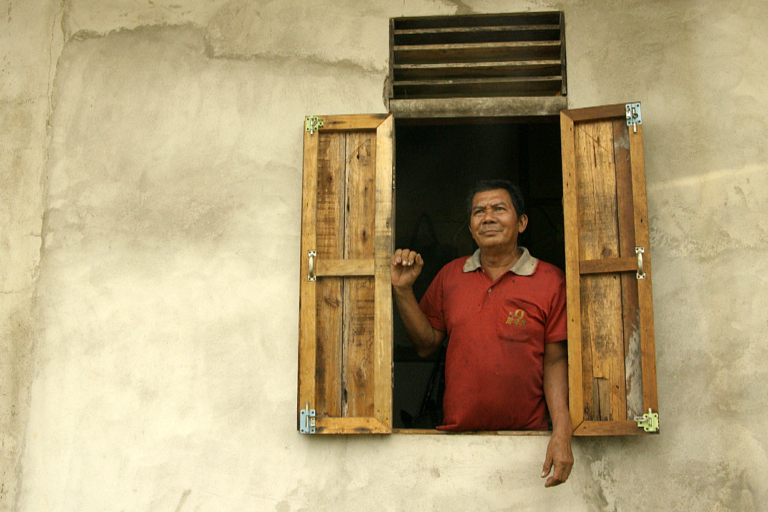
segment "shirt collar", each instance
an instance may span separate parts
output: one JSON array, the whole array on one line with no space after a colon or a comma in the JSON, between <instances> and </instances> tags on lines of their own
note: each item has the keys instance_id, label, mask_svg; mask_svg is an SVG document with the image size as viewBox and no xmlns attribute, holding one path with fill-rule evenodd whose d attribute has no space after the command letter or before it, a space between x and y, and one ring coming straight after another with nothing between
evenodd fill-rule
<instances>
[{"instance_id":1,"label":"shirt collar","mask_svg":"<svg viewBox=\"0 0 768 512\"><path fill-rule=\"evenodd\" d=\"M526 247L518 247L522 250L522 254L517 261L509 270L511 272L521 276L528 276L532 275L536 268L539 260L531 255ZM467 259L463 267L463 273L471 272L481 268L480 253L480 249L477 249L473 255Z\"/></svg>"}]
</instances>

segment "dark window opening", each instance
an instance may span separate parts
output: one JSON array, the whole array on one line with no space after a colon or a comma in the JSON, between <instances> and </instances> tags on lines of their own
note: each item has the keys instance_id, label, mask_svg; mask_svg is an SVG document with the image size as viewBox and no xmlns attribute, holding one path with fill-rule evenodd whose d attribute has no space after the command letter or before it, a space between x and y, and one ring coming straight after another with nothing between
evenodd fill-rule
<instances>
[{"instance_id":1,"label":"dark window opening","mask_svg":"<svg viewBox=\"0 0 768 512\"><path fill-rule=\"evenodd\" d=\"M476 248L469 231L465 204L467 192L478 179L504 177L522 188L529 220L528 228L520 237L520 245L527 247L533 256L565 269L559 117L543 116L534 118L486 118L438 120L404 119L396 120L396 184L395 247L406 247L419 251L425 260L425 266L413 289L419 300L439 270L452 259L472 253ZM393 427L401 429L432 429L440 423L442 386L441 351L426 360L417 355L395 308L394 315L394 370Z\"/></svg>"}]
</instances>

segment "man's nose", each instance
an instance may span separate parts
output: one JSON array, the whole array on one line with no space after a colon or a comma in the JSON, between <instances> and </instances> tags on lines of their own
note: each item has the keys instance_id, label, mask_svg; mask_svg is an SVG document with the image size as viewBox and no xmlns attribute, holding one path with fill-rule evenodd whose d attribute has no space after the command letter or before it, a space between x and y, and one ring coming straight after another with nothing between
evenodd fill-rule
<instances>
[{"instance_id":1,"label":"man's nose","mask_svg":"<svg viewBox=\"0 0 768 512\"><path fill-rule=\"evenodd\" d=\"M495 222L496 221L496 217L495 212L491 209L485 209L483 215L483 220L482 218L483 223L491 222Z\"/></svg>"}]
</instances>

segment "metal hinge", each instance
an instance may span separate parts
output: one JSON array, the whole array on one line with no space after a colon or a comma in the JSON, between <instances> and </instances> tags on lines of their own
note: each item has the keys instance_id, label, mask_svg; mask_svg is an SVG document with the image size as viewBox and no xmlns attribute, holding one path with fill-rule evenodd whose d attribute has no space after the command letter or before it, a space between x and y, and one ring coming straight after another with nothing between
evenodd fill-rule
<instances>
[{"instance_id":1,"label":"metal hinge","mask_svg":"<svg viewBox=\"0 0 768 512\"><path fill-rule=\"evenodd\" d=\"M653 413L650 407L647 413L640 417L636 417L633 419L637 422L637 426L643 428L647 432L657 432L659 429L659 418L658 413Z\"/></svg>"},{"instance_id":2,"label":"metal hinge","mask_svg":"<svg viewBox=\"0 0 768 512\"><path fill-rule=\"evenodd\" d=\"M305 408L300 411L300 434L315 434L316 431L315 424L316 411L314 409L310 409L307 402Z\"/></svg>"},{"instance_id":3,"label":"metal hinge","mask_svg":"<svg viewBox=\"0 0 768 512\"><path fill-rule=\"evenodd\" d=\"M324 120L315 116L307 116L305 119L305 130L312 134L320 128L324 126Z\"/></svg>"},{"instance_id":4,"label":"metal hinge","mask_svg":"<svg viewBox=\"0 0 768 512\"><path fill-rule=\"evenodd\" d=\"M641 103L631 103L625 105L626 114L627 126L632 126L635 133L637 132L637 125L642 125Z\"/></svg>"}]
</instances>

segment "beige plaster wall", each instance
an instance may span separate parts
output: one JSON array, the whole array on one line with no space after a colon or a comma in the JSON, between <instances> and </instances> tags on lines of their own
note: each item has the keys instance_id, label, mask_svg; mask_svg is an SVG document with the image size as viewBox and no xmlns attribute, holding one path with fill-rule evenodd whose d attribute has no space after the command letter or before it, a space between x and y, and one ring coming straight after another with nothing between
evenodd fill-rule
<instances>
[{"instance_id":1,"label":"beige plaster wall","mask_svg":"<svg viewBox=\"0 0 768 512\"><path fill-rule=\"evenodd\" d=\"M0 3L1 94L0 315L0 425L2 432L0 511L335 511L600 510L768 510L767 321L768 174L764 56L768 53L768 38L762 26L768 11L763 2L517 1L247 1L243 0L6 2ZM384 112L382 93L387 72L388 19L393 16L564 9L567 23L571 107L641 100L643 107L654 268L661 436L638 439L580 439L573 442L577 463L569 483L547 491L539 477L547 437L408 436L312 438L296 433L295 407L302 124L304 114Z\"/></svg>"}]
</instances>

